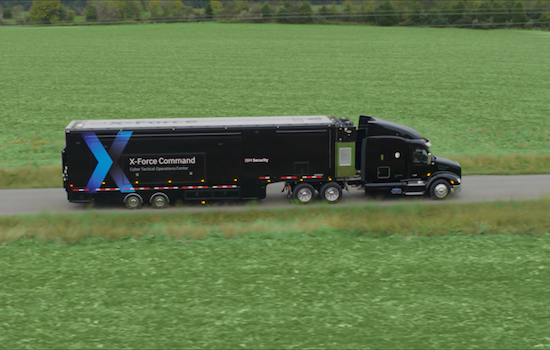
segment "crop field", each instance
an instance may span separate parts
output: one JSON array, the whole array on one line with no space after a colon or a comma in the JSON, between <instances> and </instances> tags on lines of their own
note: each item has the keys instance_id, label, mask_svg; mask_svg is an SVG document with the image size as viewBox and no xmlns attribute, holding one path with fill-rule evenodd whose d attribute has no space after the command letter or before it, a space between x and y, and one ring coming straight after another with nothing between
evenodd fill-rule
<instances>
[{"instance_id":1,"label":"crop field","mask_svg":"<svg viewBox=\"0 0 550 350\"><path fill-rule=\"evenodd\" d=\"M268 211L145 214L93 213L0 217L0 348L255 348L305 348L330 349L401 348L441 349L454 348L517 349L549 347L550 314L546 306L550 263L550 218L547 214L548 200L543 201L430 206L412 205L308 208Z\"/></svg>"},{"instance_id":2,"label":"crop field","mask_svg":"<svg viewBox=\"0 0 550 350\"><path fill-rule=\"evenodd\" d=\"M364 234L343 230L318 231L312 232L252 232L229 239L213 233L202 239L170 239L162 235L145 235L138 239L130 237L113 241L93 237L71 245L27 239L0 245L0 317L0 348L48 348L79 349L116 348L271 349L275 348L356 349L448 349L453 348L518 349L550 347L550 315L547 305L550 274L550 235L487 234L466 236L459 233L435 236Z\"/></svg>"},{"instance_id":3,"label":"crop field","mask_svg":"<svg viewBox=\"0 0 550 350\"><path fill-rule=\"evenodd\" d=\"M92 213L0 217L0 348L90 349L95 348L177 348L234 349L313 348L320 349L411 348L434 349L463 348L550 348L550 313L547 306L550 263L550 201L542 201L456 205L328 206L267 211L184 213ZM0 187L48 186L54 176L58 182L64 126L76 119L336 114L356 121L359 114L378 116L411 126L431 140L435 154L453 157L473 170L489 163L516 173L550 170L550 71L546 68L550 54L550 32L513 30L485 31L423 28L303 25L190 23L67 27L0 27Z\"/></svg>"},{"instance_id":4,"label":"crop field","mask_svg":"<svg viewBox=\"0 0 550 350\"><path fill-rule=\"evenodd\" d=\"M361 113L385 118L414 127L432 141L434 153L446 156L503 156L513 154L548 155L550 147L550 70L546 69L550 52L550 32L511 30L482 31L478 30L330 25L306 25L190 23L186 24L166 24L60 27L0 27L1 60L0 167L6 168L54 166L60 163L64 127L73 119L181 117L200 117L333 114L355 120Z\"/></svg>"}]
</instances>

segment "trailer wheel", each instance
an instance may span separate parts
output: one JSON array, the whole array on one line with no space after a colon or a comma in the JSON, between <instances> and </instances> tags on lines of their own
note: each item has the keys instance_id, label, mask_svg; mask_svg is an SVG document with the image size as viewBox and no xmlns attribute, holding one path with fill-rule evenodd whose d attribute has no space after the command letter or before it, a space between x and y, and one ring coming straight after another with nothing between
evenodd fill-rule
<instances>
[{"instance_id":1,"label":"trailer wheel","mask_svg":"<svg viewBox=\"0 0 550 350\"><path fill-rule=\"evenodd\" d=\"M150 199L150 203L153 208L158 209L162 209L167 207L169 203L169 199L167 195L159 192L152 195Z\"/></svg>"},{"instance_id":2,"label":"trailer wheel","mask_svg":"<svg viewBox=\"0 0 550 350\"><path fill-rule=\"evenodd\" d=\"M335 203L339 201L342 197L342 190L340 185L334 182L330 182L326 184L325 184L321 187L320 194L322 199L330 203Z\"/></svg>"},{"instance_id":3,"label":"trailer wheel","mask_svg":"<svg viewBox=\"0 0 550 350\"><path fill-rule=\"evenodd\" d=\"M124 203L127 209L140 209L143 203L143 200L141 196L135 193L132 193L127 195L124 199Z\"/></svg>"},{"instance_id":4,"label":"trailer wheel","mask_svg":"<svg viewBox=\"0 0 550 350\"><path fill-rule=\"evenodd\" d=\"M451 188L449 184L446 180L440 179L433 182L430 187L430 194L433 199L440 200L445 199L449 196L451 192Z\"/></svg>"},{"instance_id":5,"label":"trailer wheel","mask_svg":"<svg viewBox=\"0 0 550 350\"><path fill-rule=\"evenodd\" d=\"M296 199L301 203L306 204L314 200L315 192L315 190L313 186L309 184L305 183L301 183L296 186L293 191L293 195L294 199Z\"/></svg>"}]
</instances>

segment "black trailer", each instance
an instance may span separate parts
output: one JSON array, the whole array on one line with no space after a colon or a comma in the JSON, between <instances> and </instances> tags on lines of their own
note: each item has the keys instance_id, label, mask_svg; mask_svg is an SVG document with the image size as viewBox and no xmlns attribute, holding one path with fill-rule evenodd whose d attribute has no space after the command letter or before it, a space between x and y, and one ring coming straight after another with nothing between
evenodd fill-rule
<instances>
[{"instance_id":1,"label":"black trailer","mask_svg":"<svg viewBox=\"0 0 550 350\"><path fill-rule=\"evenodd\" d=\"M139 208L146 202L157 208L161 208L176 200L205 202L219 200L265 199L267 184L282 181L292 197L304 203L314 200L317 191L325 201L336 202L342 197L342 189L350 185L372 190L386 190L396 194L423 194L428 190L434 198L444 198L452 191L460 188L460 166L455 162L433 157L429 151L429 143L415 131L407 127L380 119L362 116L358 128L347 119L323 116L298 116L294 117L252 117L73 121L66 127L66 146L63 152L64 185L70 202L88 202L95 200L122 202L129 208Z\"/></svg>"}]
</instances>

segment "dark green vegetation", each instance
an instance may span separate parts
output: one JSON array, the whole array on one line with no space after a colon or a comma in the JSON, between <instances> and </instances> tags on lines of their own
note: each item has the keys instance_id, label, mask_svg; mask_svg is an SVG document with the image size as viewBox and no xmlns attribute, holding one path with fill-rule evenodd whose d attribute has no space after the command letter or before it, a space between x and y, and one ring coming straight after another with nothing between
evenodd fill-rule
<instances>
[{"instance_id":1,"label":"dark green vegetation","mask_svg":"<svg viewBox=\"0 0 550 350\"><path fill-rule=\"evenodd\" d=\"M3 58L0 62L2 99L0 139L0 166L6 168L29 166L37 167L60 164L60 152L64 143L63 129L72 119L288 115L336 114L356 121L359 114L378 116L411 126L431 140L435 154L446 156L529 154L547 154L550 147L550 109L547 93L550 89L550 71L542 69L550 55L550 33L514 30L490 31L420 28L388 28L361 26L312 26L197 23L167 25L68 27L0 27L0 36Z\"/></svg>"},{"instance_id":2,"label":"dark green vegetation","mask_svg":"<svg viewBox=\"0 0 550 350\"><path fill-rule=\"evenodd\" d=\"M422 207L398 206L390 209L358 208L346 210L365 217L364 229L347 228L343 211L327 217L333 210L304 211L291 218L284 212L236 214L212 212L193 216L116 214L68 216L42 216L0 219L4 236L9 225L14 232L36 225L37 239L24 239L0 246L0 315L0 343L2 348L331 348L415 348L432 349L463 348L520 349L549 347L550 316L547 306L550 271L550 242L548 215L533 214L537 207L548 207L548 201L533 203L462 206ZM46 222L63 241L62 232L67 229L71 239L84 229L94 236L74 245L39 242L41 229ZM447 228L431 229L433 220L440 214L449 219L456 215L463 219L467 212L473 216L464 229L478 227L466 233L450 224ZM142 238L124 238L109 242L91 227L126 227L125 233L110 228L106 238L133 234ZM408 226L399 221L402 216L418 218ZM471 212L484 211L492 216L484 219ZM174 240L159 232L170 227ZM207 227L206 232L192 231L192 227ZM516 222L514 226L499 225L495 222ZM326 226L332 219L337 221L332 228ZM373 222L366 221L375 216L381 218ZM500 211L504 216L493 221ZM233 235L226 227L235 227ZM511 232L498 235L493 232Z\"/></svg>"},{"instance_id":3,"label":"dark green vegetation","mask_svg":"<svg viewBox=\"0 0 550 350\"><path fill-rule=\"evenodd\" d=\"M269 22L300 24L318 24L341 23L367 24L385 26L401 25L414 26L452 26L488 29L501 27L536 28L548 28L550 24L550 4L549 0L501 1L487 0L475 1L457 0L451 1L441 0L421 1L337 0L328 5L326 0L296 1L292 0L278 1L156 0L113 0L109 1L95 0L1 0L0 5L7 6L3 17L13 19L7 23L28 24L67 24L81 21L75 18L75 12L85 19L87 23L177 22L217 21L264 23Z\"/></svg>"}]
</instances>

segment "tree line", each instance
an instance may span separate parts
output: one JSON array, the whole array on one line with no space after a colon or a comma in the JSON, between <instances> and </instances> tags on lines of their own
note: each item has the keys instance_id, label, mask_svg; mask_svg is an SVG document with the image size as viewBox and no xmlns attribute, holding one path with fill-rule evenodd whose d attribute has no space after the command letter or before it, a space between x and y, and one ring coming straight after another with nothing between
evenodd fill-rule
<instances>
[{"instance_id":1,"label":"tree line","mask_svg":"<svg viewBox=\"0 0 550 350\"><path fill-rule=\"evenodd\" d=\"M407 26L451 26L490 29L499 27L550 28L550 0L523 1L507 0L486 0L482 1L462 0L421 0L417 1L391 0L320 1L255 1L237 0L233 1L203 0L38 0L31 1L11 0L0 0L0 23L6 24L6 19L14 19L16 24L44 24L73 23L76 16L84 17L84 23L152 22L183 22L210 21L262 23L269 22L303 24L359 23L386 26L402 25Z\"/></svg>"}]
</instances>

